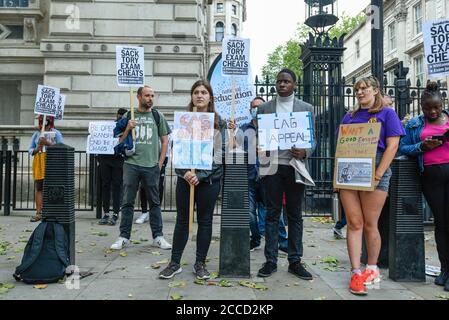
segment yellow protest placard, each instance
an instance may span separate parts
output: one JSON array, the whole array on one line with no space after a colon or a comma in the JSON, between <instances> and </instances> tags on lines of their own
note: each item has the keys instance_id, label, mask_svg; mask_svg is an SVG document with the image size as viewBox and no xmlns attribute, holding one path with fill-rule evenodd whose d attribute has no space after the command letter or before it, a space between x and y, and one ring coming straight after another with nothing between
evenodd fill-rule
<instances>
[{"instance_id":1,"label":"yellow protest placard","mask_svg":"<svg viewBox=\"0 0 449 320\"><path fill-rule=\"evenodd\" d=\"M368 191L374 191L375 161L381 126L381 123L361 123L359 124L350 124L340 125L335 157L334 174L334 188L339 189L344 189Z\"/></svg>"}]
</instances>

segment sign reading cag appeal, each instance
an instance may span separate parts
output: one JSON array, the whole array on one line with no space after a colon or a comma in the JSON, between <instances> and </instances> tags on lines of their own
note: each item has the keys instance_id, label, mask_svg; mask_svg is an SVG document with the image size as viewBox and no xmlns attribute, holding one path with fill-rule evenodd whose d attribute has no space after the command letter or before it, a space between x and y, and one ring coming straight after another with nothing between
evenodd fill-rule
<instances>
[{"instance_id":1,"label":"sign reading cag appeal","mask_svg":"<svg viewBox=\"0 0 449 320\"><path fill-rule=\"evenodd\" d=\"M425 54L427 66L427 72L429 76L434 77L449 75L449 19L441 21L431 21L423 24L423 31Z\"/></svg>"},{"instance_id":2,"label":"sign reading cag appeal","mask_svg":"<svg viewBox=\"0 0 449 320\"><path fill-rule=\"evenodd\" d=\"M144 70L144 47L120 46L116 46L116 60L117 78L117 82L118 86L131 87L139 87L144 85L144 79L145 75Z\"/></svg>"},{"instance_id":3,"label":"sign reading cag appeal","mask_svg":"<svg viewBox=\"0 0 449 320\"><path fill-rule=\"evenodd\" d=\"M258 115L258 126L259 146L262 151L281 150L287 150L292 148L307 149L312 148L313 142L313 131L311 113L309 112L293 112L291 113L265 114Z\"/></svg>"},{"instance_id":4,"label":"sign reading cag appeal","mask_svg":"<svg viewBox=\"0 0 449 320\"><path fill-rule=\"evenodd\" d=\"M222 76L248 76L249 72L250 64L250 39L234 38L224 38L222 44Z\"/></svg>"}]
</instances>

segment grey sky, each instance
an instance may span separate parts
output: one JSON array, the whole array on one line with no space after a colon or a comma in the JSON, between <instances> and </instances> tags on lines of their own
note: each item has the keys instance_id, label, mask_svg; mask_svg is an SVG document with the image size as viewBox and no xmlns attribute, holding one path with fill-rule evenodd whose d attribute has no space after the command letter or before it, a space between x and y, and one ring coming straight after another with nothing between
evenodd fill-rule
<instances>
[{"instance_id":1,"label":"grey sky","mask_svg":"<svg viewBox=\"0 0 449 320\"><path fill-rule=\"evenodd\" d=\"M243 25L242 38L251 38L251 63L253 76L257 75L261 75L261 69L267 59L268 54L272 52L277 46L283 44L294 35L298 23L303 23L305 19L305 2L302 0L247 0L247 20ZM370 2L370 0L338 0L338 13L340 14L344 12L349 15L354 16L363 10Z\"/></svg>"}]
</instances>

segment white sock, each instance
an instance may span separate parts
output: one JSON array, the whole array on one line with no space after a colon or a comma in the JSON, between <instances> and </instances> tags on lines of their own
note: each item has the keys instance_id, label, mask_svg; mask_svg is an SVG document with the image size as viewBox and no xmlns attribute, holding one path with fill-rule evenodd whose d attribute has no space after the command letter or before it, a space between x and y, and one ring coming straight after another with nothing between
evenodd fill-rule
<instances>
[{"instance_id":1,"label":"white sock","mask_svg":"<svg viewBox=\"0 0 449 320\"><path fill-rule=\"evenodd\" d=\"M361 274L361 272L360 268L354 268L356 269L351 269L351 272L354 274Z\"/></svg>"},{"instance_id":2,"label":"white sock","mask_svg":"<svg viewBox=\"0 0 449 320\"><path fill-rule=\"evenodd\" d=\"M367 265L367 268L372 270L377 271L378 270L378 266L376 265Z\"/></svg>"}]
</instances>

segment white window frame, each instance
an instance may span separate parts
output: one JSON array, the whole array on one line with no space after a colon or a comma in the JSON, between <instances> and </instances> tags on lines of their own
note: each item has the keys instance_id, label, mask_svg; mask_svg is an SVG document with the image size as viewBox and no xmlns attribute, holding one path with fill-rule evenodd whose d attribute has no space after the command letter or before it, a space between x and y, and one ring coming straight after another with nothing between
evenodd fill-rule
<instances>
[{"instance_id":1,"label":"white window frame","mask_svg":"<svg viewBox=\"0 0 449 320\"><path fill-rule=\"evenodd\" d=\"M418 55L420 56L416 56L413 61L414 61L415 80L415 85L419 79L421 83L421 86L424 86L424 59L423 55Z\"/></svg>"},{"instance_id":2,"label":"white window frame","mask_svg":"<svg viewBox=\"0 0 449 320\"><path fill-rule=\"evenodd\" d=\"M393 22L388 25L388 43L389 53L397 48L396 26L395 22Z\"/></svg>"},{"instance_id":3,"label":"white window frame","mask_svg":"<svg viewBox=\"0 0 449 320\"><path fill-rule=\"evenodd\" d=\"M414 29L415 35L422 33L423 12L423 9L422 2L420 1L413 6L413 19ZM418 11L420 15L418 17ZM418 9L419 7L419 11Z\"/></svg>"},{"instance_id":4,"label":"white window frame","mask_svg":"<svg viewBox=\"0 0 449 320\"><path fill-rule=\"evenodd\" d=\"M222 2L217 2L216 7L216 13L224 13L224 3ZM222 6L219 6L220 5Z\"/></svg>"},{"instance_id":5,"label":"white window frame","mask_svg":"<svg viewBox=\"0 0 449 320\"><path fill-rule=\"evenodd\" d=\"M220 42L223 40L225 33L225 26L223 22L221 21L217 21L215 25L215 41ZM222 28L221 35L221 39L218 38L219 33L218 32L218 28ZM218 27L219 24L223 25L220 27Z\"/></svg>"}]
</instances>

